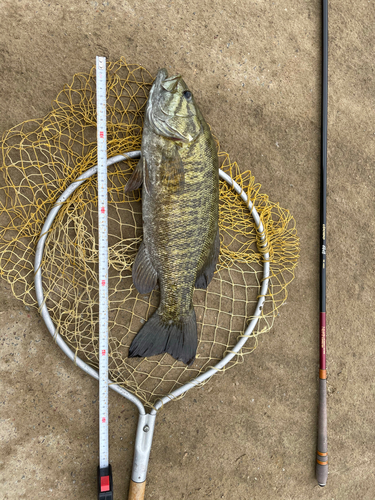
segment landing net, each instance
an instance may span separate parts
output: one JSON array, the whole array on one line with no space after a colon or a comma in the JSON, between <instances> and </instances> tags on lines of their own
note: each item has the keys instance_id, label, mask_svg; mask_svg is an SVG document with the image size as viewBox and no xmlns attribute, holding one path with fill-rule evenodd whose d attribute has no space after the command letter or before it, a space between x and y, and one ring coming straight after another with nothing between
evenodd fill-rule
<instances>
[{"instance_id":1,"label":"landing net","mask_svg":"<svg viewBox=\"0 0 375 500\"><path fill-rule=\"evenodd\" d=\"M123 189L138 160L128 160L108 167L109 265L109 375L112 381L138 396L146 406L152 407L156 400L189 381L215 364L236 344L252 317L258 297L262 275L263 252L258 250L256 229L249 211L241 199L224 181L220 181L220 212L219 219L221 250L217 271L207 290L194 290L194 305L197 319L199 343L195 362L190 368L166 354L149 358L127 358L128 350L133 338L159 304L159 292L141 296L133 286L131 275L132 264L142 239L141 190L124 195ZM25 121L4 133L0 145L2 157L0 176L0 274L11 286L13 293L28 307L37 307L33 279L35 250L41 229L50 210L60 195L77 177L97 163L95 84L95 66L88 74L76 74L71 84L65 86L53 103L51 112L42 119ZM51 227L45 246L43 261L43 287L46 304L59 333L79 358L98 369L98 287L97 189L95 175L83 183L64 204ZM270 284L260 319L251 337L236 357L226 366L225 370L240 362L256 348L258 335L269 331L287 298L287 287L293 279L299 255L299 243L294 219L288 210L269 200L249 170L243 172L218 145L220 167L238 183L255 205L265 230L270 261ZM107 63L107 123L108 157L140 149L145 106L153 78L143 67L128 64L121 59L114 63Z\"/></svg>"}]
</instances>

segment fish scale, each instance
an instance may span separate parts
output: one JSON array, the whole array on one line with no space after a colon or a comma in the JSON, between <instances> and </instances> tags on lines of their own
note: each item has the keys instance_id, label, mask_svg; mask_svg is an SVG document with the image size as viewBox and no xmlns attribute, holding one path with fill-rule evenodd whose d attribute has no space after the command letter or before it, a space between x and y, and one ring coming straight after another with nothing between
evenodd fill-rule
<instances>
[{"instance_id":1,"label":"fish scale","mask_svg":"<svg viewBox=\"0 0 375 500\"><path fill-rule=\"evenodd\" d=\"M151 210L152 216L151 224L157 232L156 237L160 239L161 254L160 259L160 267L166 270L163 281L164 291L161 301L163 308L168 308L167 319L174 318L174 314L185 313L191 308L191 304L197 270L202 267L217 230L213 216L210 216L210 204L206 200L210 200L214 190L213 183L210 178L206 182L201 162L195 164L190 162L186 186L183 193L175 194L165 201L160 211ZM179 288L180 300L177 305L175 296L168 286L168 283L174 283L177 275L181 284ZM170 240L169 235L181 233L181 227L183 227L183 238ZM201 235L206 231L206 241L201 242ZM185 298L185 306L179 310L180 306ZM197 263L194 267L190 265L195 259ZM202 199L201 189L206 193ZM169 232L164 231L167 224L169 228ZM194 249L190 246L194 241ZM172 256L176 257L171 261Z\"/></svg>"}]
</instances>

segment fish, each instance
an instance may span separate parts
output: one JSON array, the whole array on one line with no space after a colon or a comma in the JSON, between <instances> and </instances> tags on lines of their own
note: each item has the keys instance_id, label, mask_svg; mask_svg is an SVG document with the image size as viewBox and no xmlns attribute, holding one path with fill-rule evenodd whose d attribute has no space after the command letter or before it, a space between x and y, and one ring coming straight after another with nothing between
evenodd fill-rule
<instances>
[{"instance_id":1,"label":"fish","mask_svg":"<svg viewBox=\"0 0 375 500\"><path fill-rule=\"evenodd\" d=\"M167 353L177 360L189 365L195 360L198 342L196 316L193 304L194 288L206 289L213 277L220 252L220 240L218 223L219 201L219 173L217 148L209 127L198 107L193 95L180 74L169 77L165 68L159 70L152 86L146 106L141 148L141 157L123 191L129 192L142 186L142 205L143 239L132 267L133 284L140 294L146 294L155 289L160 289L160 302L156 311L141 328L130 345L128 357L146 357Z\"/></svg>"}]
</instances>

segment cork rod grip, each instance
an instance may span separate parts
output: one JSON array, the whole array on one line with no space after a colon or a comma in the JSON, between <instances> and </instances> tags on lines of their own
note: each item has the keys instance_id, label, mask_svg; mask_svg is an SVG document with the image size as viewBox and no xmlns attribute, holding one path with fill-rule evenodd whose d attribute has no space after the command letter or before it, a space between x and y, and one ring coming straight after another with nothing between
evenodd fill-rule
<instances>
[{"instance_id":1,"label":"cork rod grip","mask_svg":"<svg viewBox=\"0 0 375 500\"><path fill-rule=\"evenodd\" d=\"M129 491L128 500L144 500L146 482L145 480L143 483L139 483L133 482L131 479L130 484Z\"/></svg>"},{"instance_id":2,"label":"cork rod grip","mask_svg":"<svg viewBox=\"0 0 375 500\"><path fill-rule=\"evenodd\" d=\"M319 381L319 406L318 429L317 461L316 466L316 476L319 486L325 486L328 478L328 464L327 441L327 420L326 379L320 378Z\"/></svg>"}]
</instances>

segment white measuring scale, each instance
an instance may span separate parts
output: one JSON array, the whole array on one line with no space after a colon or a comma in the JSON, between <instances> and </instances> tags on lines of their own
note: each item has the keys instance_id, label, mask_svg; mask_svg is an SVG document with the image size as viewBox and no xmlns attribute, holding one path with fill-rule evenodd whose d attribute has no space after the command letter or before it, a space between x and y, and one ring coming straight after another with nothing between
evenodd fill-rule
<instances>
[{"instance_id":1,"label":"white measuring scale","mask_svg":"<svg viewBox=\"0 0 375 500\"><path fill-rule=\"evenodd\" d=\"M108 248L107 175L107 142L106 119L106 57L96 57L96 84L97 106L97 152L98 168L97 172L98 192L98 232L99 254L99 456L98 479L98 500L113 500L112 470L109 461L108 422L108 294Z\"/></svg>"}]
</instances>

